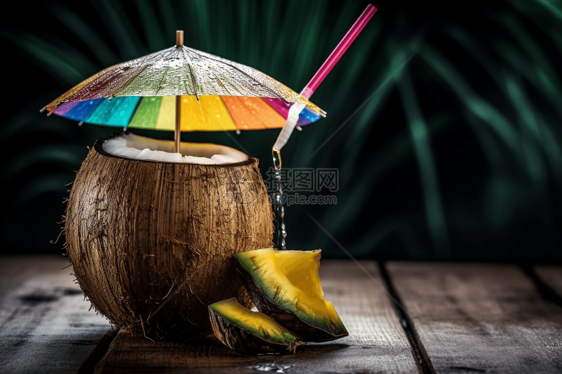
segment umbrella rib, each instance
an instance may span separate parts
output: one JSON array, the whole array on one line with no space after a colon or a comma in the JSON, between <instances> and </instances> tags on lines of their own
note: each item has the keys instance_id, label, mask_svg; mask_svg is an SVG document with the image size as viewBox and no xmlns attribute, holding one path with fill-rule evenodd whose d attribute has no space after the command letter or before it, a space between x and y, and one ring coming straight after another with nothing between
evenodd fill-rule
<instances>
[{"instance_id":1,"label":"umbrella rib","mask_svg":"<svg viewBox=\"0 0 562 374\"><path fill-rule=\"evenodd\" d=\"M141 57L130 61L115 65L118 69L122 66L120 65L130 64L132 65L134 61L137 61L143 63L144 65L139 71L126 82L118 92L114 92L110 97L116 97L121 92L139 75L149 66L148 64L152 63L156 58L158 54L157 55L157 52L147 56Z\"/></svg>"},{"instance_id":2,"label":"umbrella rib","mask_svg":"<svg viewBox=\"0 0 562 374\"><path fill-rule=\"evenodd\" d=\"M112 71L117 68L119 64L116 64L106 68L90 77L84 81L79 83L64 93L48 104L47 103L46 108L50 107L55 106L55 108L62 104L68 102L64 100L66 100L70 97L74 95L81 90L97 81L106 73ZM85 84L82 87L78 88L77 87L83 84ZM87 83L83 82L90 81ZM76 89L76 91L72 90Z\"/></svg>"},{"instance_id":3,"label":"umbrella rib","mask_svg":"<svg viewBox=\"0 0 562 374\"><path fill-rule=\"evenodd\" d=\"M134 61L140 61L150 63L158 54L154 52L153 54L139 58L126 62L120 63L112 66L105 69L101 72L99 77L95 79L91 82L75 92L68 96L67 98L78 94L87 88L96 83L103 78L105 74L112 73L116 70L122 69L123 65L129 64L132 65ZM123 86L119 92L114 92L112 95L104 97L114 97L118 95L122 91L140 74L149 66L145 65L133 76ZM103 75L101 73L105 72Z\"/></svg>"},{"instance_id":4,"label":"umbrella rib","mask_svg":"<svg viewBox=\"0 0 562 374\"><path fill-rule=\"evenodd\" d=\"M284 99L284 98L272 89L261 83L253 77L235 66L230 64L230 63L212 58L212 57L201 55L193 50L191 50L195 53L204 58L207 58L212 60L218 62L222 63L238 71L249 78L254 81L259 85L263 87L267 90L274 93L276 96L272 98L279 98Z\"/></svg>"},{"instance_id":5,"label":"umbrella rib","mask_svg":"<svg viewBox=\"0 0 562 374\"><path fill-rule=\"evenodd\" d=\"M148 62L139 72L139 73L134 76L128 83L128 84L123 87L116 95L117 95L124 90L137 78L148 68L153 65L155 61L158 61L158 59L155 59L150 61L150 65ZM173 49L171 49L176 47L171 47L167 55L163 56L161 59L163 60L169 56L173 51ZM158 57L158 56L155 52L154 57ZM134 96L143 96L141 95L131 95ZM153 96L158 96L156 95L150 95Z\"/></svg>"},{"instance_id":6,"label":"umbrella rib","mask_svg":"<svg viewBox=\"0 0 562 374\"><path fill-rule=\"evenodd\" d=\"M158 57L158 53L154 53L153 55L154 59L153 60L147 59L148 60L146 65L139 72L139 73L134 76L123 88L120 92L121 92L131 84L134 79L135 79L141 74L156 61L159 60L155 57ZM167 55L161 58L163 59L167 58L173 51L172 47L171 47Z\"/></svg>"},{"instance_id":7,"label":"umbrella rib","mask_svg":"<svg viewBox=\"0 0 562 374\"><path fill-rule=\"evenodd\" d=\"M225 84L224 84L219 76L221 74L216 74L216 79L220 85L224 88L226 92L232 96L238 96L236 95L231 95L231 93L230 91ZM190 48L186 48L191 52L195 53L197 55L201 58L207 58L207 57L200 54L196 52L197 51ZM216 60L212 59L214 60L212 61L218 61ZM236 89L236 87L233 88ZM228 66L230 66L229 64Z\"/></svg>"},{"instance_id":8,"label":"umbrella rib","mask_svg":"<svg viewBox=\"0 0 562 374\"><path fill-rule=\"evenodd\" d=\"M161 96L157 94L161 91L161 84L164 80L170 69L169 65L164 71L161 78L160 79L157 86L158 88L154 95L152 96Z\"/></svg>"},{"instance_id":9,"label":"umbrella rib","mask_svg":"<svg viewBox=\"0 0 562 374\"><path fill-rule=\"evenodd\" d=\"M231 91L222 80L219 76L219 74L217 74L215 78L217 81L224 89L229 95L228 96L233 96L244 97L244 95L232 95L231 92ZM241 94L242 92L239 91L235 86L231 85L234 90Z\"/></svg>"},{"instance_id":10,"label":"umbrella rib","mask_svg":"<svg viewBox=\"0 0 562 374\"><path fill-rule=\"evenodd\" d=\"M280 95L275 91L272 89L261 83L253 77L235 66L230 64L229 62L218 60L212 57L202 55L196 52L196 50L191 49L192 51L202 57L210 59L214 61L222 63L238 71L244 75L248 77L254 81L259 85L263 87L267 90L274 93L274 94L278 96L271 98L279 98L286 101L287 102L291 102ZM309 109L313 111L317 113L317 111L311 108ZM322 116L323 112L319 107L320 111L320 113ZM296 97L300 96L298 93ZM309 102L306 98L305 101ZM304 105L308 106L306 103ZM267 76L266 74L262 73L263 74Z\"/></svg>"},{"instance_id":11,"label":"umbrella rib","mask_svg":"<svg viewBox=\"0 0 562 374\"><path fill-rule=\"evenodd\" d=\"M197 91L197 86L195 83L195 77L193 71L193 70L190 64L188 62L188 65L190 73L192 86L193 86L194 94L196 97L198 101L199 99L199 97Z\"/></svg>"},{"instance_id":12,"label":"umbrella rib","mask_svg":"<svg viewBox=\"0 0 562 374\"><path fill-rule=\"evenodd\" d=\"M155 95L153 96L158 96L158 92L162 91L161 90L161 84L164 80L170 69L170 66L167 66L158 84L158 90L157 90ZM175 50L173 49L171 49L169 54L162 58L164 59L161 60L165 60L172 55Z\"/></svg>"},{"instance_id":13,"label":"umbrella rib","mask_svg":"<svg viewBox=\"0 0 562 374\"><path fill-rule=\"evenodd\" d=\"M221 86L225 89L226 92L230 94L230 91L222 81L219 76L219 74L217 74L216 78ZM198 53L194 50L190 48L186 48L185 52L183 53L188 54L188 52L192 52L199 56L201 58L206 58L206 56L203 56ZM192 74L192 78L194 78L193 76ZM190 61L189 57L188 58ZM190 68L191 70L191 65ZM233 94L232 96L234 96Z\"/></svg>"},{"instance_id":14,"label":"umbrella rib","mask_svg":"<svg viewBox=\"0 0 562 374\"><path fill-rule=\"evenodd\" d=\"M220 77L217 76L216 78L218 82L225 90L227 92L230 94L230 91L222 81ZM229 95L232 96L237 96L235 95ZM220 94L219 96L221 96Z\"/></svg>"},{"instance_id":15,"label":"umbrella rib","mask_svg":"<svg viewBox=\"0 0 562 374\"><path fill-rule=\"evenodd\" d=\"M189 69L191 80L193 90L195 95L197 99L198 101L199 99L196 86L195 78L191 64L191 60L188 55L185 48L184 50L183 46L182 49L183 54L187 61L187 65ZM186 93L187 91L187 86L186 88Z\"/></svg>"}]
</instances>

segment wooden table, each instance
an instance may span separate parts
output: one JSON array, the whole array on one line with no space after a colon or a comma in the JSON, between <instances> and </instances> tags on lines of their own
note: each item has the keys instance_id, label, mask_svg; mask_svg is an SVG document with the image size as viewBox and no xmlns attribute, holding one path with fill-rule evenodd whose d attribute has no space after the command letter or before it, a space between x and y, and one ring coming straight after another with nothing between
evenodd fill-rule
<instances>
[{"instance_id":1,"label":"wooden table","mask_svg":"<svg viewBox=\"0 0 562 374\"><path fill-rule=\"evenodd\" d=\"M55 257L0 257L0 373L155 373L159 372L196 373L417 373L562 373L562 267L500 265L469 263L361 262L359 266L353 262L323 260L320 274L326 298L332 301L350 333L348 337L331 343L309 344L294 355L239 356L210 336L197 344L171 343L154 343L143 338L133 338L125 331L116 331L103 316L96 315L75 283L66 259Z\"/></svg>"}]
</instances>

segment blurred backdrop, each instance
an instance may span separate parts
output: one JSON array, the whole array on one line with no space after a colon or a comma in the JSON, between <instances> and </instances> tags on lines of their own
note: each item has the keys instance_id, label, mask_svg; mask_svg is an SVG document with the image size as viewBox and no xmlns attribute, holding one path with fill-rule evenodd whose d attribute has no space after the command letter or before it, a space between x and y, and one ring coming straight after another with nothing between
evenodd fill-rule
<instances>
[{"instance_id":1,"label":"blurred backdrop","mask_svg":"<svg viewBox=\"0 0 562 374\"><path fill-rule=\"evenodd\" d=\"M292 168L329 168L339 170L337 191L320 191L337 197L335 205L293 205L286 208L289 249L323 249L324 257L346 257L339 244L358 258L404 259L562 260L562 19L562 2L551 0L512 0L439 7L421 2L374 1L379 11L311 99L328 113L328 117L295 133L283 151L283 165ZM176 28L185 30L185 44L259 69L300 92L365 7L368 1L186 0L13 2L0 16L4 92L0 132L2 210L0 231L2 253L60 253L64 237L54 244L72 180L90 146L120 129L78 123L55 116L48 118L38 110L77 83L105 67L174 45ZM258 158L264 179L271 165L271 148L278 130L230 133L253 156ZM183 133L183 140L214 142L239 148L226 133ZM173 133L133 131L138 134L172 139Z\"/></svg>"}]
</instances>

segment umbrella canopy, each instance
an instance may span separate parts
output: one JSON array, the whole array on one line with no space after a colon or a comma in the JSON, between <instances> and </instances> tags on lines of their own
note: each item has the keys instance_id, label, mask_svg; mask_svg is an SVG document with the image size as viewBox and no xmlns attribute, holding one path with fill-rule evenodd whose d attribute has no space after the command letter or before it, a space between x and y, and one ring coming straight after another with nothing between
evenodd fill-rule
<instances>
[{"instance_id":1,"label":"umbrella canopy","mask_svg":"<svg viewBox=\"0 0 562 374\"><path fill-rule=\"evenodd\" d=\"M203 131L250 130L280 128L285 124L291 105L295 103L303 104L306 108L300 113L297 125L302 126L316 121L326 114L320 108L276 80L253 68L184 46L182 42L173 47L107 68L82 82L46 106L46 110L60 116L83 122L111 126L175 131L177 119L180 131Z\"/></svg>"}]
</instances>

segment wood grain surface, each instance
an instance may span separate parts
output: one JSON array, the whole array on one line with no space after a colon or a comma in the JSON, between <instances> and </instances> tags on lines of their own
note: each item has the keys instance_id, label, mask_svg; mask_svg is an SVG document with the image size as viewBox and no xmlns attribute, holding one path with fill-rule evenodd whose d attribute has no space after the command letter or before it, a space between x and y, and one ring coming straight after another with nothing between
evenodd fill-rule
<instances>
[{"instance_id":1,"label":"wood grain surface","mask_svg":"<svg viewBox=\"0 0 562 374\"><path fill-rule=\"evenodd\" d=\"M329 343L309 344L295 354L281 355L266 355L254 357L241 356L224 346L211 336L193 344L167 343L154 343L142 338L135 338L126 332L120 332L104 358L98 365L95 372L99 374L134 372L142 373L163 372L255 373L262 371L297 373L415 373L417 370L409 344L399 323L392 305L387 296L376 264L372 262L362 262L370 276L366 274L355 264L348 261L321 261L320 274L326 299L332 302L350 333L348 337Z\"/></svg>"},{"instance_id":2,"label":"wood grain surface","mask_svg":"<svg viewBox=\"0 0 562 374\"><path fill-rule=\"evenodd\" d=\"M412 351L387 294L376 263L362 262L369 274L365 274L356 264L348 261L322 261L320 272L326 299L332 300L351 336L329 343L309 344L294 355L241 356L221 344L212 335L192 343L156 343L120 331L105 354L105 349L115 334L106 320L92 311L79 288L73 282L72 269L64 257L0 257L0 373L118 373L194 372L199 373L255 373L259 372L298 373L416 373L417 369ZM405 263L392 262L387 265L388 273L398 295L411 316L416 333L436 372L441 373L553 373L562 371L562 308L555 301L542 299L534 283L517 267L509 265ZM562 271L557 266L536 266L532 270L560 296Z\"/></svg>"},{"instance_id":3,"label":"wood grain surface","mask_svg":"<svg viewBox=\"0 0 562 374\"><path fill-rule=\"evenodd\" d=\"M91 355L101 338L112 331L107 320L91 311L89 302L85 301L82 291L73 281L72 267L61 270L70 263L63 256L35 257L0 257L0 373L76 373Z\"/></svg>"},{"instance_id":4,"label":"wood grain surface","mask_svg":"<svg viewBox=\"0 0 562 374\"><path fill-rule=\"evenodd\" d=\"M388 264L387 268L396 290L414 321L415 329L437 373L474 373L478 372L495 373L559 373L562 369L562 308L553 303L543 300L532 283L518 267L509 265L406 263L393 262Z\"/></svg>"},{"instance_id":5,"label":"wood grain surface","mask_svg":"<svg viewBox=\"0 0 562 374\"><path fill-rule=\"evenodd\" d=\"M541 280L545 283L560 297L562 297L562 266L546 265L538 265L533 267L534 271Z\"/></svg>"}]
</instances>

